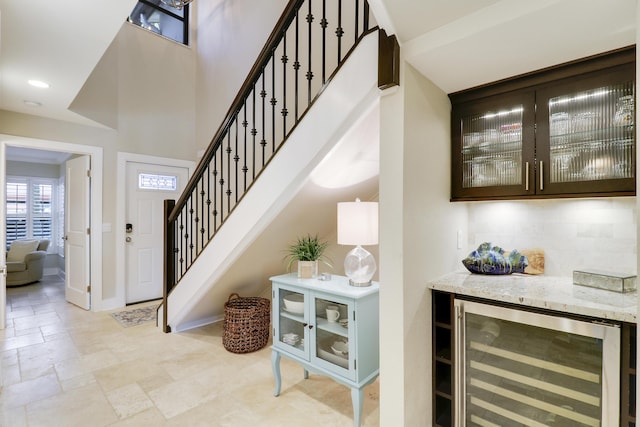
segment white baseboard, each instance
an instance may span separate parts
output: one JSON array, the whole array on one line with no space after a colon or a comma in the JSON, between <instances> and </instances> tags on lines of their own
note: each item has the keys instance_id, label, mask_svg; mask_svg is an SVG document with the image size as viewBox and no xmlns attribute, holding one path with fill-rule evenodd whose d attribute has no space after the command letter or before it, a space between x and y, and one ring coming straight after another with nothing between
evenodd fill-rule
<instances>
[{"instance_id":1,"label":"white baseboard","mask_svg":"<svg viewBox=\"0 0 640 427\"><path fill-rule=\"evenodd\" d=\"M51 267L47 268L44 268L43 273L43 275L47 276L51 275L55 275L59 276L63 278L65 277L65 272L56 267Z\"/></svg>"},{"instance_id":2,"label":"white baseboard","mask_svg":"<svg viewBox=\"0 0 640 427\"><path fill-rule=\"evenodd\" d=\"M177 330L172 328L172 332L181 332L195 328L200 327L214 323L224 320L224 315L218 315L196 320L192 322L182 323Z\"/></svg>"},{"instance_id":3,"label":"white baseboard","mask_svg":"<svg viewBox=\"0 0 640 427\"><path fill-rule=\"evenodd\" d=\"M113 298L103 299L101 305L98 309L97 311L102 311L118 309L123 308L126 306L120 298L115 297Z\"/></svg>"}]
</instances>

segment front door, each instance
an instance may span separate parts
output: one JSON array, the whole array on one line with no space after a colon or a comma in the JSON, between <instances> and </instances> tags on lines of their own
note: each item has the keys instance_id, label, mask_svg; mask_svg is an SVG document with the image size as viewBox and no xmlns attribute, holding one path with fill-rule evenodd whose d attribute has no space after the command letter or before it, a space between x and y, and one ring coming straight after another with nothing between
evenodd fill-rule
<instances>
[{"instance_id":1,"label":"front door","mask_svg":"<svg viewBox=\"0 0 640 427\"><path fill-rule=\"evenodd\" d=\"M90 310L90 242L91 234L90 211L90 156L84 155L66 161L65 189L66 193L65 200L65 296L66 300L86 310Z\"/></svg>"},{"instance_id":2,"label":"front door","mask_svg":"<svg viewBox=\"0 0 640 427\"><path fill-rule=\"evenodd\" d=\"M170 199L178 200L188 179L188 169L183 167L168 166L134 162L127 162L126 171L127 176L126 217L126 304L162 298L163 294L163 243L164 199Z\"/></svg>"}]
</instances>

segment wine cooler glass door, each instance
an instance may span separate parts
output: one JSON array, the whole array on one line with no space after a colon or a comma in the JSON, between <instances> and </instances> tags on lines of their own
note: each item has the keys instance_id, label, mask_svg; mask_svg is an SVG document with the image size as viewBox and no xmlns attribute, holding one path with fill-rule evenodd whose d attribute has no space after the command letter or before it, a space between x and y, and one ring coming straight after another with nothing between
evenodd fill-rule
<instances>
[{"instance_id":1,"label":"wine cooler glass door","mask_svg":"<svg viewBox=\"0 0 640 427\"><path fill-rule=\"evenodd\" d=\"M458 418L463 426L499 425L504 426L591 426L618 425L619 413L620 325L609 325L511 309L468 301L456 300L455 306L459 315L456 335L458 361L456 374Z\"/></svg>"}]
</instances>

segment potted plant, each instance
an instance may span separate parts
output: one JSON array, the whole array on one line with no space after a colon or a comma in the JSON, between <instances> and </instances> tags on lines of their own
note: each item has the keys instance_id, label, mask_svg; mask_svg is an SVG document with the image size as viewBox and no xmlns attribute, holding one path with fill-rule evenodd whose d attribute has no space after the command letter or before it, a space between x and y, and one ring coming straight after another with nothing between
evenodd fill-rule
<instances>
[{"instance_id":1,"label":"potted plant","mask_svg":"<svg viewBox=\"0 0 640 427\"><path fill-rule=\"evenodd\" d=\"M312 278L318 276L318 261L322 262L330 268L333 268L331 260L324 255L328 242L320 240L317 235L313 236L309 234L307 236L298 238L296 242L290 245L287 250L287 255L285 258L287 261L287 270L290 271L293 263L297 260L298 270L298 277L303 278Z\"/></svg>"}]
</instances>

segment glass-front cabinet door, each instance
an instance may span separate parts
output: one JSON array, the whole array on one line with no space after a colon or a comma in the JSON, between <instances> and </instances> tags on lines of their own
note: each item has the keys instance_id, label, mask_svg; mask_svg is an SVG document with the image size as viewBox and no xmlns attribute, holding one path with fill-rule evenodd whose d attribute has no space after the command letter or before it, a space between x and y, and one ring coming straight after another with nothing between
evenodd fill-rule
<instances>
[{"instance_id":1,"label":"glass-front cabinet door","mask_svg":"<svg viewBox=\"0 0 640 427\"><path fill-rule=\"evenodd\" d=\"M315 351L314 355L318 364L346 377L351 377L353 373L348 372L356 357L352 343L355 338L351 336L350 331L353 324L353 309L351 301L339 299L333 296L327 297L318 294L313 301L316 328L315 337Z\"/></svg>"},{"instance_id":2,"label":"glass-front cabinet door","mask_svg":"<svg viewBox=\"0 0 640 427\"><path fill-rule=\"evenodd\" d=\"M538 92L538 120L539 126L537 138L539 179L539 194L608 192L606 191L633 191L635 187L635 138L634 124L635 114L634 71L633 66L620 66L612 70L593 74L581 79L554 85Z\"/></svg>"},{"instance_id":3,"label":"glass-front cabinet door","mask_svg":"<svg viewBox=\"0 0 640 427\"><path fill-rule=\"evenodd\" d=\"M459 314L456 332L458 361L456 375L458 382L456 401L460 426L573 426L577 427L618 425L620 388L620 325L577 320L466 301L455 300Z\"/></svg>"},{"instance_id":4,"label":"glass-front cabinet door","mask_svg":"<svg viewBox=\"0 0 640 427\"><path fill-rule=\"evenodd\" d=\"M626 48L606 54L517 77L493 84L448 95L452 103L452 158L451 200L474 200L558 197L574 197L635 195L635 49Z\"/></svg>"},{"instance_id":5,"label":"glass-front cabinet door","mask_svg":"<svg viewBox=\"0 0 640 427\"><path fill-rule=\"evenodd\" d=\"M454 112L452 124L453 157L453 197L515 196L535 193L533 180L534 166L534 92L520 92L510 96L503 96L490 98L464 106L457 106Z\"/></svg>"},{"instance_id":6,"label":"glass-front cabinet door","mask_svg":"<svg viewBox=\"0 0 640 427\"><path fill-rule=\"evenodd\" d=\"M277 293L274 298L277 303L277 319L274 326L274 337L275 345L282 347L294 354L307 358L308 339L309 311L307 304L308 297L306 293L284 287L281 287L273 291Z\"/></svg>"}]
</instances>

